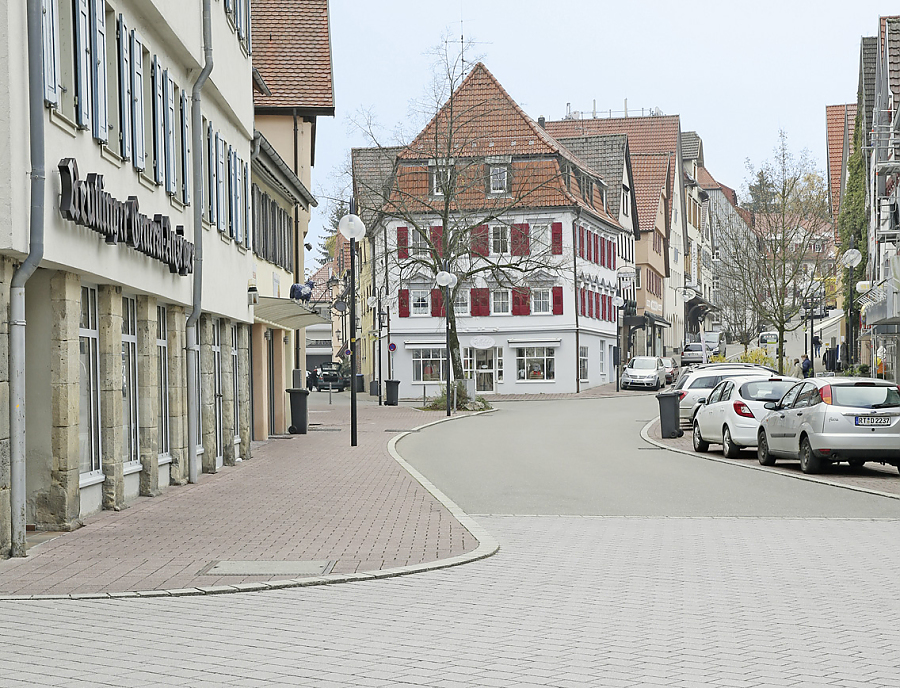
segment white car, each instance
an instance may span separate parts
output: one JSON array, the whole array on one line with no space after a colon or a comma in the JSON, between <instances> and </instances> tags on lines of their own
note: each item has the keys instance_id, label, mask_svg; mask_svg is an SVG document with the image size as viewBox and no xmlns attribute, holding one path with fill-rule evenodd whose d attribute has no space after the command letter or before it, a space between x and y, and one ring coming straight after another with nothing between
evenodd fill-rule
<instances>
[{"instance_id":1,"label":"white car","mask_svg":"<svg viewBox=\"0 0 900 688\"><path fill-rule=\"evenodd\" d=\"M661 358L650 356L638 356L632 358L624 369L621 381L621 388L641 387L657 390L664 386L666 381L666 370Z\"/></svg>"},{"instance_id":2,"label":"white car","mask_svg":"<svg viewBox=\"0 0 900 688\"><path fill-rule=\"evenodd\" d=\"M896 384L882 380L867 378L824 377L807 379L796 384L779 401L766 404L769 413L760 423L757 441L757 454L760 465L772 465L780 458L799 460L803 473L817 473L828 463L847 462L854 467L859 467L869 460L900 467L900 390Z\"/></svg>"},{"instance_id":3,"label":"white car","mask_svg":"<svg viewBox=\"0 0 900 688\"><path fill-rule=\"evenodd\" d=\"M749 375L769 375L772 371L767 368L753 364L735 363L718 363L694 366L684 371L677 381L674 388L679 394L679 414L681 423L692 424L694 416L699 407L699 400L708 398L710 393L723 379Z\"/></svg>"},{"instance_id":4,"label":"white car","mask_svg":"<svg viewBox=\"0 0 900 688\"><path fill-rule=\"evenodd\" d=\"M756 447L760 421L769 413L764 404L779 399L798 382L796 378L757 374L735 377L724 380L717 385L698 409L693 422L693 447L695 451L706 452L711 444L722 444L724 455L729 458L737 458L742 447Z\"/></svg>"}]
</instances>

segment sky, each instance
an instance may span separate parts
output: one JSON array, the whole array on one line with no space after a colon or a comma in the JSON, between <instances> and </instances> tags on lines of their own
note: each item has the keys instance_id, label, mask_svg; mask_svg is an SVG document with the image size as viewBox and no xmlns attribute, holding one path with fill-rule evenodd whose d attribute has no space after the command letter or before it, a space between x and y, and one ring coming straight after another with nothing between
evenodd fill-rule
<instances>
[{"instance_id":1,"label":"sky","mask_svg":"<svg viewBox=\"0 0 900 688\"><path fill-rule=\"evenodd\" d=\"M340 175L351 147L372 145L354 122L369 111L383 128L386 144L399 125L414 134L424 122L417 120L411 105L424 97L433 74L432 50L445 40L473 42L465 57L479 58L531 118L563 119L569 107L590 117L594 108L621 117L626 106L630 115L658 107L665 115L680 114L682 131L696 131L703 141L706 166L717 180L740 191L746 184L748 159L756 165L771 158L780 130L785 130L792 151L809 150L824 175L826 168L825 105L856 102L861 37L877 35L879 15L897 13L896 4L871 0L783 0L674 2L666 0L572 0L559 4L546 0L448 0L436 4L417 0L329 0L336 116L318 118L313 190L320 203L313 213L307 240L315 246L306 263L311 267L327 220L328 198L339 194Z\"/></svg>"}]
</instances>

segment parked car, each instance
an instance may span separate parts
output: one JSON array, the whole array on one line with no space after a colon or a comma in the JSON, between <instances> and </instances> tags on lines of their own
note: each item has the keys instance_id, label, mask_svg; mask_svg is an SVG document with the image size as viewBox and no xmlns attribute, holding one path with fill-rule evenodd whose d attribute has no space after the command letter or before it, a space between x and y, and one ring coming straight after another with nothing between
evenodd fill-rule
<instances>
[{"instance_id":1,"label":"parked car","mask_svg":"<svg viewBox=\"0 0 900 688\"><path fill-rule=\"evenodd\" d=\"M704 332L704 340L708 347L711 347L713 356L725 355L726 340L726 336L724 332L718 331L720 332Z\"/></svg>"},{"instance_id":2,"label":"parked car","mask_svg":"<svg viewBox=\"0 0 900 688\"><path fill-rule=\"evenodd\" d=\"M317 369L316 390L321 391L324 389L331 389L340 392L344 391L346 383L340 372L340 368L338 363L324 363Z\"/></svg>"},{"instance_id":3,"label":"parked car","mask_svg":"<svg viewBox=\"0 0 900 688\"><path fill-rule=\"evenodd\" d=\"M747 375L758 371L762 374L767 374L773 371L767 368L753 364L742 364L719 363L694 366L682 373L673 388L679 392L679 413L681 422L692 424L694 415L700 406L699 402L700 398L707 398L711 390L724 379Z\"/></svg>"},{"instance_id":4,"label":"parked car","mask_svg":"<svg viewBox=\"0 0 900 688\"><path fill-rule=\"evenodd\" d=\"M702 399L693 421L693 447L695 451L706 452L711 444L722 444L724 456L736 459L742 448L756 448L757 436L760 420L768 414L765 403L779 399L795 384L800 381L796 378L773 376L766 374L754 374L725 379L714 388L706 399Z\"/></svg>"},{"instance_id":5,"label":"parked car","mask_svg":"<svg viewBox=\"0 0 900 688\"><path fill-rule=\"evenodd\" d=\"M828 378L809 378L796 384L777 402L767 402L768 415L761 421L757 439L757 456L761 465L774 465L777 459L799 460L803 473L817 473L828 463L847 462L854 467L859 467L869 460L900 467L900 387L887 381L868 378Z\"/></svg>"},{"instance_id":6,"label":"parked car","mask_svg":"<svg viewBox=\"0 0 900 688\"><path fill-rule=\"evenodd\" d=\"M681 369L676 359L669 357L662 358L662 359L666 372L666 383L672 383L677 380Z\"/></svg>"},{"instance_id":7,"label":"parked car","mask_svg":"<svg viewBox=\"0 0 900 688\"><path fill-rule=\"evenodd\" d=\"M699 342L692 342L684 345L681 355L681 366L698 363L704 363L703 352L703 344ZM706 361L714 355L712 347L706 344Z\"/></svg>"},{"instance_id":8,"label":"parked car","mask_svg":"<svg viewBox=\"0 0 900 688\"><path fill-rule=\"evenodd\" d=\"M657 390L666 385L666 371L661 358L649 356L638 356L632 358L624 369L621 381L621 387L625 389L633 387L649 388Z\"/></svg>"}]
</instances>

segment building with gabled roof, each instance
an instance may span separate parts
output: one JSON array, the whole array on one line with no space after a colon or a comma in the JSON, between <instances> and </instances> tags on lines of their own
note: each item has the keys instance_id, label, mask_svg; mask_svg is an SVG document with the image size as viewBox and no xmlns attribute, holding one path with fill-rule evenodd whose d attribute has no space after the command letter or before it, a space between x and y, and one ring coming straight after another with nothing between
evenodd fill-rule
<instances>
[{"instance_id":1,"label":"building with gabled roof","mask_svg":"<svg viewBox=\"0 0 900 688\"><path fill-rule=\"evenodd\" d=\"M400 383L400 397L413 398L436 394L448 371L445 293L435 283L436 272L443 268L460 277L450 293L464 373L480 394L573 392L613 380L612 359L617 337L616 272L620 264L616 246L625 230L611 213L607 180L591 164L555 139L521 109L483 64L475 64L424 129L397 154L394 169L371 160L377 150L354 151L354 191L363 212L375 220L368 228L375 247L374 290L390 308L390 371Z\"/></svg>"},{"instance_id":2,"label":"building with gabled roof","mask_svg":"<svg viewBox=\"0 0 900 688\"><path fill-rule=\"evenodd\" d=\"M840 206L847 180L847 165L849 158L853 151L853 140L857 109L857 103L826 106L827 177L830 208L833 222L837 232L837 221L840 211Z\"/></svg>"}]
</instances>

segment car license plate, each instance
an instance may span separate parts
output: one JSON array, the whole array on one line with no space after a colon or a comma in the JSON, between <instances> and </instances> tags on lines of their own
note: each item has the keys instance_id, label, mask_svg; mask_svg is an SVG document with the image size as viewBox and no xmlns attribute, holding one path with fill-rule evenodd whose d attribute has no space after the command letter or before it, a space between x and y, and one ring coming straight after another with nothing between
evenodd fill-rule
<instances>
[{"instance_id":1,"label":"car license plate","mask_svg":"<svg viewBox=\"0 0 900 688\"><path fill-rule=\"evenodd\" d=\"M855 422L857 426L863 425L867 426L874 425L890 425L891 420L889 416L857 416Z\"/></svg>"}]
</instances>

